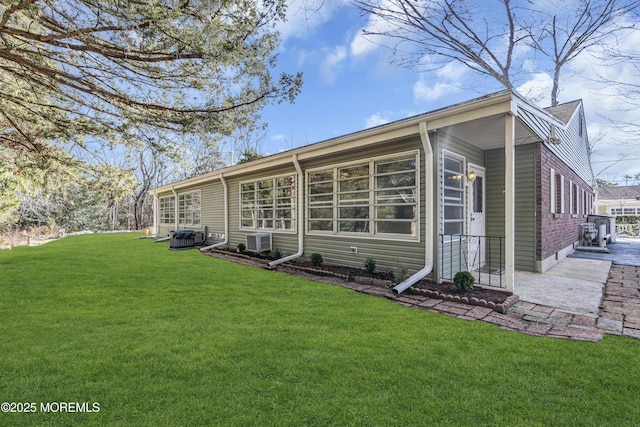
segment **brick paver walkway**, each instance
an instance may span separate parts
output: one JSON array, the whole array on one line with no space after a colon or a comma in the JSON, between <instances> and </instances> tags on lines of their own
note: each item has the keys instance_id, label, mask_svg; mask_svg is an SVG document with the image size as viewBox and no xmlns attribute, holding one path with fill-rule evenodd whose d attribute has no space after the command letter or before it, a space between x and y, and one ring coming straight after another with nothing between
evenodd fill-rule
<instances>
[{"instance_id":1,"label":"brick paver walkway","mask_svg":"<svg viewBox=\"0 0 640 427\"><path fill-rule=\"evenodd\" d=\"M474 306L417 295L393 295L390 290L372 286L344 282L342 285L363 293L386 297L404 305L472 321L480 320L497 325L504 329L532 335L587 341L600 341L605 334L613 334L640 339L640 267L617 265L613 264L604 292L602 307L599 317L594 317L565 312L557 308L519 301L512 305L504 315L489 308Z\"/></svg>"},{"instance_id":2,"label":"brick paver walkway","mask_svg":"<svg viewBox=\"0 0 640 427\"><path fill-rule=\"evenodd\" d=\"M640 267L635 266L617 265L614 264L610 271L609 278L607 282L600 316L597 326L601 329L608 333L636 338L640 340Z\"/></svg>"}]
</instances>

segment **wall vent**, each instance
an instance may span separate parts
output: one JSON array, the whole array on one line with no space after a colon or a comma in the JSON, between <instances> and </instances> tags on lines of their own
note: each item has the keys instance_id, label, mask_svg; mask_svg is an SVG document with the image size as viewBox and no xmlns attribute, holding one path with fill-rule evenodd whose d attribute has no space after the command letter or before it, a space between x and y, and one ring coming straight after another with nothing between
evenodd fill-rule
<instances>
[{"instance_id":1,"label":"wall vent","mask_svg":"<svg viewBox=\"0 0 640 427\"><path fill-rule=\"evenodd\" d=\"M248 251L258 252L262 252L271 251L271 244L272 240L271 237L271 233L254 233L246 235L246 246Z\"/></svg>"}]
</instances>

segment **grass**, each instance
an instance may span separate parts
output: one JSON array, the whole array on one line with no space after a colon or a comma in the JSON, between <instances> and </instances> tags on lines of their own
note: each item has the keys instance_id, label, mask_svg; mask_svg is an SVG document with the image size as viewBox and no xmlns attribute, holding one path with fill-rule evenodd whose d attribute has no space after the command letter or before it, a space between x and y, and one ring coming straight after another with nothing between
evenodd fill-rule
<instances>
[{"instance_id":1,"label":"grass","mask_svg":"<svg viewBox=\"0 0 640 427\"><path fill-rule=\"evenodd\" d=\"M0 425L91 425L152 426L207 425L234 426L261 425L287 426L498 425L521 426L578 425L640 425L640 341L608 336L600 343L576 342L517 334L480 322L470 322L408 308L381 298L203 256L197 251L167 251L167 244L135 239L133 234L73 236L38 247L20 247L0 252L0 402L51 402L98 402L99 413L0 413Z\"/></svg>"}]
</instances>

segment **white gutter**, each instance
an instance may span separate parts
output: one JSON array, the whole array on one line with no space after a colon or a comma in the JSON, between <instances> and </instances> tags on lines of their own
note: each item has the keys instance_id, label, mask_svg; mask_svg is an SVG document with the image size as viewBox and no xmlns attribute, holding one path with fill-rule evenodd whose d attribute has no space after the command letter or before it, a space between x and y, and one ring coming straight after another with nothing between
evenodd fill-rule
<instances>
[{"instance_id":1,"label":"white gutter","mask_svg":"<svg viewBox=\"0 0 640 427\"><path fill-rule=\"evenodd\" d=\"M221 173L219 177L223 186L223 199L224 211L224 241L205 247L199 249L202 252L219 247L227 245L229 240L229 233L228 196L228 186L223 174Z\"/></svg>"},{"instance_id":2,"label":"white gutter","mask_svg":"<svg viewBox=\"0 0 640 427\"><path fill-rule=\"evenodd\" d=\"M304 175L299 163L297 154L293 154L292 159L293 163L298 175L298 180L297 184L298 194L297 198L298 210L297 220L298 222L298 252L292 255L275 260L269 263L269 268L291 260L301 257L304 251L304 219L303 221L304 213Z\"/></svg>"},{"instance_id":3,"label":"white gutter","mask_svg":"<svg viewBox=\"0 0 640 427\"><path fill-rule=\"evenodd\" d=\"M406 280L397 285L393 289L393 293L397 295L401 293L420 280L430 274L433 269L433 236L434 232L433 203L434 192L433 177L434 157L430 139L428 133L426 122L419 122L420 137L425 155L425 212L424 216L425 230L425 266Z\"/></svg>"}]
</instances>

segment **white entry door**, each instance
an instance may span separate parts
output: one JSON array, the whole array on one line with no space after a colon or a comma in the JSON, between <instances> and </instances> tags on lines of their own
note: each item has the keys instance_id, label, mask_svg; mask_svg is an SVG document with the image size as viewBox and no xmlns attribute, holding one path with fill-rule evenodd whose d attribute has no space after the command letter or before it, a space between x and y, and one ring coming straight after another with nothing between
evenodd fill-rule
<instances>
[{"instance_id":1,"label":"white entry door","mask_svg":"<svg viewBox=\"0 0 640 427\"><path fill-rule=\"evenodd\" d=\"M468 183L468 210L469 214L468 229L468 264L469 270L474 270L483 266L485 261L485 237L486 233L485 212L485 168L476 165L469 164L467 174L468 177L475 174L475 180Z\"/></svg>"}]
</instances>

